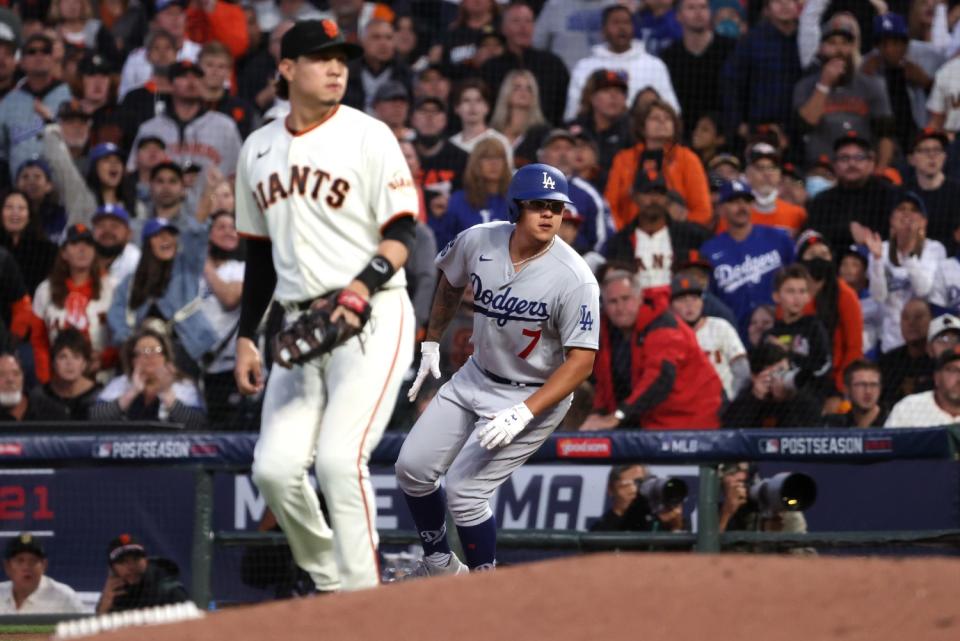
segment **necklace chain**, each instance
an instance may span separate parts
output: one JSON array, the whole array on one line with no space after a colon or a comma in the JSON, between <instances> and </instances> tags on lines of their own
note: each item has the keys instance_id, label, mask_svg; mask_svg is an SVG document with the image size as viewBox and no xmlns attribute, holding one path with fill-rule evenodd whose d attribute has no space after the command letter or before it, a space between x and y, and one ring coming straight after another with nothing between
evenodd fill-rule
<instances>
[{"instance_id":1,"label":"necklace chain","mask_svg":"<svg viewBox=\"0 0 960 641\"><path fill-rule=\"evenodd\" d=\"M517 261L513 261L513 267L517 268L545 254L554 245L555 237L550 240L547 246L540 251L533 255L525 259Z\"/></svg>"}]
</instances>

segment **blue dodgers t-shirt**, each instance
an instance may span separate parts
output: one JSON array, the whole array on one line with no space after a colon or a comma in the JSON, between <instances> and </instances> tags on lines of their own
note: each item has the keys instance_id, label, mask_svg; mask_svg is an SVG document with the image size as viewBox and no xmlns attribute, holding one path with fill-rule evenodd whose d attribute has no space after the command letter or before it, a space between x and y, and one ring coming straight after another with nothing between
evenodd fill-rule
<instances>
[{"instance_id":1,"label":"blue dodgers t-shirt","mask_svg":"<svg viewBox=\"0 0 960 641\"><path fill-rule=\"evenodd\" d=\"M772 303L773 279L779 269L793 262L794 256L793 242L785 231L772 227L755 225L749 235L742 241L736 241L726 232L718 235L704 243L700 251L713 265L712 291L734 312L741 335L745 335L751 313L757 306Z\"/></svg>"}]
</instances>

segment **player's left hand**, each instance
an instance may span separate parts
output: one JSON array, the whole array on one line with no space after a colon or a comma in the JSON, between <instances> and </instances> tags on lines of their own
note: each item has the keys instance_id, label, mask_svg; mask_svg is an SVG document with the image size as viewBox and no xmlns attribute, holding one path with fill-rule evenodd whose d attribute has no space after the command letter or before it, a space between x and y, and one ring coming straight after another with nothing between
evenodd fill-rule
<instances>
[{"instance_id":1,"label":"player's left hand","mask_svg":"<svg viewBox=\"0 0 960 641\"><path fill-rule=\"evenodd\" d=\"M478 432L478 437L482 446L488 450L507 445L527 426L534 417L525 403L520 403L498 413Z\"/></svg>"}]
</instances>

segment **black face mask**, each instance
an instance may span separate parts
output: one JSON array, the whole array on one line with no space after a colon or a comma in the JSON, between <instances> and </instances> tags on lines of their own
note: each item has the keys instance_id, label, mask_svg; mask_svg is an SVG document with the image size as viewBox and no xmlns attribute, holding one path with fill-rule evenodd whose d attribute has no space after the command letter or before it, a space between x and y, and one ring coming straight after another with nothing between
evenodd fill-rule
<instances>
[{"instance_id":1,"label":"black face mask","mask_svg":"<svg viewBox=\"0 0 960 641\"><path fill-rule=\"evenodd\" d=\"M822 282L830 278L835 276L834 264L829 260L818 257L800 261L807 269L810 273L812 278L817 281Z\"/></svg>"},{"instance_id":2,"label":"black face mask","mask_svg":"<svg viewBox=\"0 0 960 641\"><path fill-rule=\"evenodd\" d=\"M113 246L105 246L95 241L95 244L96 253L101 257L110 259L115 258L121 254L124 250L125 245L121 243Z\"/></svg>"},{"instance_id":3,"label":"black face mask","mask_svg":"<svg viewBox=\"0 0 960 641\"><path fill-rule=\"evenodd\" d=\"M416 139L416 143L424 148L431 148L441 141L442 136L438 134L439 135L430 135L422 134L418 132Z\"/></svg>"}]
</instances>

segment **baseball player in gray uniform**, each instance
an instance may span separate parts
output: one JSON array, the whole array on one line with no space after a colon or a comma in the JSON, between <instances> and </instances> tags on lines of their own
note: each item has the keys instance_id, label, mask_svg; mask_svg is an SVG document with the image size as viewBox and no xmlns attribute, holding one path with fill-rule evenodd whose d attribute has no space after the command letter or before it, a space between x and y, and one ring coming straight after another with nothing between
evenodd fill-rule
<instances>
[{"instance_id":1,"label":"baseball player in gray uniform","mask_svg":"<svg viewBox=\"0 0 960 641\"><path fill-rule=\"evenodd\" d=\"M570 203L565 176L553 166L532 163L516 171L507 193L512 222L493 222L468 228L442 250L435 261L442 273L435 297L418 375L409 393L412 401L428 374L439 377L439 341L460 303L466 286L472 288L474 301L473 355L439 391L408 435L396 464L396 474L418 530L425 556L418 575L454 574L494 568L496 561L496 524L488 500L497 488L538 449L568 411L574 389L591 374L599 339L599 286L589 267L573 249L557 237L565 207ZM451 551L446 536L445 517L448 504L465 551L466 566ZM445 492L439 485L445 474Z\"/></svg>"},{"instance_id":2,"label":"baseball player in gray uniform","mask_svg":"<svg viewBox=\"0 0 960 641\"><path fill-rule=\"evenodd\" d=\"M237 343L236 376L240 392L253 393L264 387L261 359L254 340L257 326L272 296L285 309L285 327L274 340L295 338L274 349L274 363L264 397L261 431L254 455L253 478L286 535L296 562L311 575L319 591L349 590L375 586L379 581L375 496L369 479L368 458L381 438L413 355L415 330L412 307L405 289L404 265L415 238L416 188L396 139L385 124L340 103L347 84L346 58L360 55L360 47L345 42L333 20L302 20L283 35L279 66L282 93L289 93L291 113L253 132L242 148L237 173L237 228L249 240ZM337 340L321 349L313 330L292 335L332 308L326 326L335 328ZM312 463L331 518L329 526L306 474Z\"/></svg>"}]
</instances>

